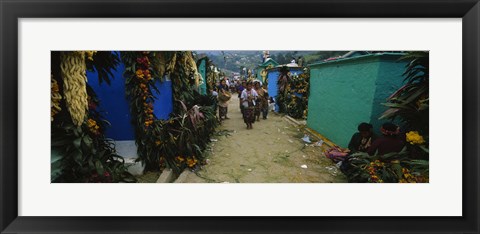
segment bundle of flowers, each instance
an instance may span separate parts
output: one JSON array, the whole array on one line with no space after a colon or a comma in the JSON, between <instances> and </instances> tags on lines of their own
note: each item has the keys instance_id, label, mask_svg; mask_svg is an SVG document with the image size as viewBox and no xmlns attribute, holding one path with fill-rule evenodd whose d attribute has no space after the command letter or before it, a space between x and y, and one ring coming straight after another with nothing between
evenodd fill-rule
<instances>
[{"instance_id":1,"label":"bundle of flowers","mask_svg":"<svg viewBox=\"0 0 480 234\"><path fill-rule=\"evenodd\" d=\"M411 131L406 133L406 139L408 143L400 152L395 152L382 155L375 155L371 156L366 153L355 153L347 157L343 164L341 169L347 176L349 182L393 183L425 183L429 181L429 166L427 142L418 132Z\"/></svg>"},{"instance_id":2,"label":"bundle of flowers","mask_svg":"<svg viewBox=\"0 0 480 234\"><path fill-rule=\"evenodd\" d=\"M293 74L288 74L288 79L284 79L278 82L287 83L280 85L285 88L279 92L279 94L277 97L278 103L279 101L280 112L288 115L294 118L301 119L301 118L306 119L308 112L309 83L310 73L306 67L304 71L301 75Z\"/></svg>"}]
</instances>

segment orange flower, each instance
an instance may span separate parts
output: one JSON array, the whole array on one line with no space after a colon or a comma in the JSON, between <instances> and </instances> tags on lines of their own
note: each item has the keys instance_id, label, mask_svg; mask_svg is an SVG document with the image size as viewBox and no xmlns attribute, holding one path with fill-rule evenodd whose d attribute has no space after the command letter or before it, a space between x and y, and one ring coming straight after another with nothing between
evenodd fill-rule
<instances>
[{"instance_id":1,"label":"orange flower","mask_svg":"<svg viewBox=\"0 0 480 234\"><path fill-rule=\"evenodd\" d=\"M195 166L197 163L197 159L195 157L191 158L189 157L187 160L187 164L189 168L190 166L190 168Z\"/></svg>"},{"instance_id":2,"label":"orange flower","mask_svg":"<svg viewBox=\"0 0 480 234\"><path fill-rule=\"evenodd\" d=\"M141 69L137 69L136 74L137 77L142 78L144 77L144 74L142 70Z\"/></svg>"}]
</instances>

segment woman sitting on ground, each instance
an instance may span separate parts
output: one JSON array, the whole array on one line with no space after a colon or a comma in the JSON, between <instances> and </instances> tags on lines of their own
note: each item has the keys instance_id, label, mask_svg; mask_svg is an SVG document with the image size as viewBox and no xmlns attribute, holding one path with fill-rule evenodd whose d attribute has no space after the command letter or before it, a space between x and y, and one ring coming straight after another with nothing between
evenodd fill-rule
<instances>
[{"instance_id":1,"label":"woman sitting on ground","mask_svg":"<svg viewBox=\"0 0 480 234\"><path fill-rule=\"evenodd\" d=\"M388 122L383 124L380 130L383 136L375 140L367 151L369 155L374 155L376 152L378 155L382 155L394 152L400 152L403 148L405 144L403 140L399 136L400 130L398 126L392 123Z\"/></svg>"},{"instance_id":2,"label":"woman sitting on ground","mask_svg":"<svg viewBox=\"0 0 480 234\"><path fill-rule=\"evenodd\" d=\"M354 134L353 135L348 145L348 149L349 149L351 153L360 152L367 152L370 147L372 143L377 137L372 131L373 127L371 124L367 123L361 123L358 127L358 132Z\"/></svg>"}]
</instances>

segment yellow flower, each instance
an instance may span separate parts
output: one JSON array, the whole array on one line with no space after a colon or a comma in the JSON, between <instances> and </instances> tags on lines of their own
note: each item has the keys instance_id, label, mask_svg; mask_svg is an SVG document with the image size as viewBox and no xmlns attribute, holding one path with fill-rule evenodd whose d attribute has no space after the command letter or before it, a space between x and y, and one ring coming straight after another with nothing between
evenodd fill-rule
<instances>
[{"instance_id":1,"label":"yellow flower","mask_svg":"<svg viewBox=\"0 0 480 234\"><path fill-rule=\"evenodd\" d=\"M181 156L177 156L176 158L179 162L183 162L185 159Z\"/></svg>"},{"instance_id":2,"label":"yellow flower","mask_svg":"<svg viewBox=\"0 0 480 234\"><path fill-rule=\"evenodd\" d=\"M425 142L424 138L416 131L411 131L407 133L406 134L406 138L407 142L408 142L413 145L418 144L416 145L424 144Z\"/></svg>"},{"instance_id":3,"label":"yellow flower","mask_svg":"<svg viewBox=\"0 0 480 234\"><path fill-rule=\"evenodd\" d=\"M155 142L155 143L157 146L161 144L161 142L162 141L158 140L156 141Z\"/></svg>"},{"instance_id":4,"label":"yellow flower","mask_svg":"<svg viewBox=\"0 0 480 234\"><path fill-rule=\"evenodd\" d=\"M86 51L86 53L87 59L93 61L93 55L97 53L97 51Z\"/></svg>"},{"instance_id":5,"label":"yellow flower","mask_svg":"<svg viewBox=\"0 0 480 234\"><path fill-rule=\"evenodd\" d=\"M92 128L96 126L96 121L92 119L88 119L88 122L87 123L89 128Z\"/></svg>"}]
</instances>

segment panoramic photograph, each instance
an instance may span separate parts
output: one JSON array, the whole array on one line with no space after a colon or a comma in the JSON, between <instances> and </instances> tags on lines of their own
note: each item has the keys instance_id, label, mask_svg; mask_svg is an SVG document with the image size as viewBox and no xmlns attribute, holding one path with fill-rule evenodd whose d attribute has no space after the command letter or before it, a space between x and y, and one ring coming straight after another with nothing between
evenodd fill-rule
<instances>
[{"instance_id":1,"label":"panoramic photograph","mask_svg":"<svg viewBox=\"0 0 480 234\"><path fill-rule=\"evenodd\" d=\"M429 51L296 51L198 50L194 51L51 51L51 183L429 183Z\"/></svg>"}]
</instances>

